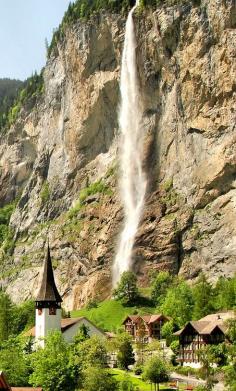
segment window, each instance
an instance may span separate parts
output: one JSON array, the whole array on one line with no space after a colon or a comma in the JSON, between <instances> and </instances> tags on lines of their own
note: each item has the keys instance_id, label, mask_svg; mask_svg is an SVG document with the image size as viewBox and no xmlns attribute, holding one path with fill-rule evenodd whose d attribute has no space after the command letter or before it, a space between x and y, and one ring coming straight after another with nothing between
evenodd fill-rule
<instances>
[{"instance_id":1,"label":"window","mask_svg":"<svg viewBox=\"0 0 236 391\"><path fill-rule=\"evenodd\" d=\"M42 308L38 308L38 314L39 316L42 315Z\"/></svg>"},{"instance_id":2,"label":"window","mask_svg":"<svg viewBox=\"0 0 236 391\"><path fill-rule=\"evenodd\" d=\"M49 310L49 315L56 315L56 308L52 307L50 307Z\"/></svg>"}]
</instances>

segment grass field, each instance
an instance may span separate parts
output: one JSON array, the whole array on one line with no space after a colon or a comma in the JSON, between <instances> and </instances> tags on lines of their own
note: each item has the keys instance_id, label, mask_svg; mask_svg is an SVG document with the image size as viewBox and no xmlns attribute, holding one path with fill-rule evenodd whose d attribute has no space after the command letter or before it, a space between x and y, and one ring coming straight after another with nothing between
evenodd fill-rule
<instances>
[{"instance_id":1,"label":"grass field","mask_svg":"<svg viewBox=\"0 0 236 391\"><path fill-rule=\"evenodd\" d=\"M117 369L111 369L111 373L115 375L113 376L120 382L126 380L128 380L133 383L133 386L140 391L151 391L151 384L148 383L143 381L139 378L135 376L132 372L128 373L125 371ZM166 391L170 390L170 389L163 385L160 385L160 389L164 391L165 390Z\"/></svg>"},{"instance_id":2,"label":"grass field","mask_svg":"<svg viewBox=\"0 0 236 391\"><path fill-rule=\"evenodd\" d=\"M149 302L147 298L143 298L138 306L132 307L127 307L123 306L121 302L114 300L107 300L99 303L97 308L92 308L90 309L84 308L80 310L72 311L71 314L72 317L77 317L84 316L93 322L98 326L105 330L110 331L115 331L122 326L122 322L128 314L132 314L136 313L143 314L154 313L155 308L149 305L148 306Z\"/></svg>"}]
</instances>

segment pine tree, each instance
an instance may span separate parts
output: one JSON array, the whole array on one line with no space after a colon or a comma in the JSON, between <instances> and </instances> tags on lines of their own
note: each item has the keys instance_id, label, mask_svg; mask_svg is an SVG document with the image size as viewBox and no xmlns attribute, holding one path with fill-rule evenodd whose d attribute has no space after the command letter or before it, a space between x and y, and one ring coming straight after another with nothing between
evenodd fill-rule
<instances>
[{"instance_id":1,"label":"pine tree","mask_svg":"<svg viewBox=\"0 0 236 391\"><path fill-rule=\"evenodd\" d=\"M130 305L135 304L139 295L138 289L137 286L137 278L136 276L133 272L127 271L122 274L120 281L117 288L113 292L114 298L122 300L123 304Z\"/></svg>"},{"instance_id":2,"label":"pine tree","mask_svg":"<svg viewBox=\"0 0 236 391\"><path fill-rule=\"evenodd\" d=\"M117 342L118 350L117 358L118 364L120 368L128 370L128 366L133 364L135 363L134 354L133 350L130 336L124 333L124 334L119 335Z\"/></svg>"},{"instance_id":3,"label":"pine tree","mask_svg":"<svg viewBox=\"0 0 236 391\"><path fill-rule=\"evenodd\" d=\"M0 342L2 342L8 339L11 334L13 333L14 315L14 308L10 298L4 291L1 291L0 294Z\"/></svg>"},{"instance_id":4,"label":"pine tree","mask_svg":"<svg viewBox=\"0 0 236 391\"><path fill-rule=\"evenodd\" d=\"M205 316L215 311L212 303L213 289L211 284L207 281L206 276L202 273L193 289L194 301L194 306L193 315L194 319L200 319Z\"/></svg>"}]
</instances>

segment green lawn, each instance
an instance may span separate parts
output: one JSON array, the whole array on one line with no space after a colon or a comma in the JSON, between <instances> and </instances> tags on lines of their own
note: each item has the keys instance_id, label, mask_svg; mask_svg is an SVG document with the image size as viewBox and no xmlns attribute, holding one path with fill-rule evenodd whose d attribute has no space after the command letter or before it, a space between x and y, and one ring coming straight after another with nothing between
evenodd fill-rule
<instances>
[{"instance_id":1,"label":"green lawn","mask_svg":"<svg viewBox=\"0 0 236 391\"><path fill-rule=\"evenodd\" d=\"M132 372L128 372L118 369L111 369L111 373L114 374L115 378L119 381L129 380L133 383L134 387L138 387L139 391L151 391L151 384L148 383L143 381L139 378L135 376ZM167 391L170 389L162 385L160 385L160 389Z\"/></svg>"},{"instance_id":2,"label":"green lawn","mask_svg":"<svg viewBox=\"0 0 236 391\"><path fill-rule=\"evenodd\" d=\"M147 299L147 303L144 302L140 303L140 306L130 307L126 307L121 304L121 302L114 300L107 300L98 304L97 308L88 309L84 308L80 310L72 311L71 314L72 317L77 317L84 316L86 317L97 325L105 330L112 331L117 331L118 328L121 327L123 321L128 314L132 314L137 313L142 314L155 313L155 308L144 304L149 304Z\"/></svg>"}]
</instances>

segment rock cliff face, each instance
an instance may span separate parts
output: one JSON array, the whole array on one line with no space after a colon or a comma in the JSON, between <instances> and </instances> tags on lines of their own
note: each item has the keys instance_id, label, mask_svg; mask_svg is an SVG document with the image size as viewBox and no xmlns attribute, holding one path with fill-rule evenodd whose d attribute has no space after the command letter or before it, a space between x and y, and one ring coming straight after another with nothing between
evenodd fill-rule
<instances>
[{"instance_id":1,"label":"rock cliff face","mask_svg":"<svg viewBox=\"0 0 236 391\"><path fill-rule=\"evenodd\" d=\"M63 44L58 45L58 54L50 58L44 71L45 93L33 110L23 109L17 121L5 135L0 136L0 204L10 202L17 194L21 196L10 223L14 236L14 251L1 253L1 280L15 301L27 299L37 290L46 237L49 236L56 278L67 309L77 308L93 297L105 298L109 296L111 285L110 271L122 223L122 210L118 188L118 166L119 134L117 122L119 91L120 62L124 35L125 17L118 15L108 15L104 13L85 22L80 22L67 30ZM234 0L202 0L200 5L162 7L136 14L137 53L144 112L143 119L146 135L143 163L149 178L149 185L144 213L137 236L134 251L135 268L142 283L147 284L148 270L164 268L183 275L186 279L193 279L203 270L213 282L219 275L231 276L235 271L236 249L236 138L235 130L236 14Z\"/></svg>"}]
</instances>

